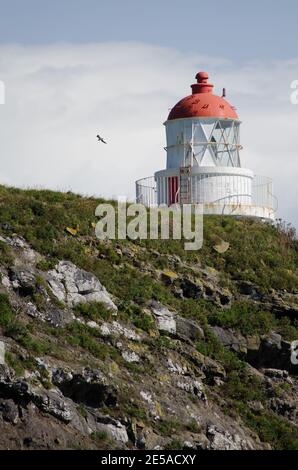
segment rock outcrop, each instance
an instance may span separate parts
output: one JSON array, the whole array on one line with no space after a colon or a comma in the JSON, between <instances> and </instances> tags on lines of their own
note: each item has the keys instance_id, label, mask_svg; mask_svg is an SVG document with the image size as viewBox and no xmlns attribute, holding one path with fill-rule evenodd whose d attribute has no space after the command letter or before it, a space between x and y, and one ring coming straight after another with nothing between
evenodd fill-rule
<instances>
[{"instance_id":1,"label":"rock outcrop","mask_svg":"<svg viewBox=\"0 0 298 470\"><path fill-rule=\"evenodd\" d=\"M157 302L153 301L150 305L153 314L156 320L158 330L164 333L167 333L181 339L193 341L204 338L204 333L202 328L195 322L177 315L177 313L171 311Z\"/></svg>"},{"instance_id":2,"label":"rock outcrop","mask_svg":"<svg viewBox=\"0 0 298 470\"><path fill-rule=\"evenodd\" d=\"M53 271L52 269L48 274L47 281L52 292L59 301L66 303L70 308L78 304L88 302L100 302L102 303L112 310L117 310L116 306L105 288L96 277L92 274L80 269L72 263L68 261L60 261Z\"/></svg>"}]
</instances>

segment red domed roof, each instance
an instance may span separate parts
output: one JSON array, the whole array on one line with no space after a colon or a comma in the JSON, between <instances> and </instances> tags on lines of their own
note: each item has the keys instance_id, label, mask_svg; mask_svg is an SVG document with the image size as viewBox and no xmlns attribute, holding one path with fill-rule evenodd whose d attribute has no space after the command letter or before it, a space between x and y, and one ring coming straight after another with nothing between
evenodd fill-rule
<instances>
[{"instance_id":1,"label":"red domed roof","mask_svg":"<svg viewBox=\"0 0 298 470\"><path fill-rule=\"evenodd\" d=\"M208 82L208 74L205 72L200 72L196 74L197 83L191 85L192 90L192 94L182 99L173 107L168 116L168 120L183 118L199 117L229 119L239 119L234 107L229 104L223 97L217 96L212 94L213 85Z\"/></svg>"}]
</instances>

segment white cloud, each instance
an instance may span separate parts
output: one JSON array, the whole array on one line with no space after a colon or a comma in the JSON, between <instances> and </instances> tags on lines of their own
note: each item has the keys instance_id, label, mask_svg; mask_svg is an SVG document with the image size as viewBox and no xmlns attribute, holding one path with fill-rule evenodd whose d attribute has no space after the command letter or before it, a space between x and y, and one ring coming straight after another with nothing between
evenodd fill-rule
<instances>
[{"instance_id":1,"label":"white cloud","mask_svg":"<svg viewBox=\"0 0 298 470\"><path fill-rule=\"evenodd\" d=\"M165 162L163 121L167 118L168 111L179 99L188 94L196 72L206 68L218 94L223 86L227 87L229 101L236 105L242 122L243 164L261 174L274 177L276 195L279 200L279 215L298 225L298 215L296 211L297 190L298 107L290 103L290 83L298 77L298 60L262 63L256 62L237 65L222 58L206 57L202 55L186 55L172 49L137 43L102 43L100 44L78 45L59 44L46 46L0 46L0 79L6 84L6 104L0 107L0 141L1 155L0 182L21 186L41 186L107 196L128 194L132 199L134 195L134 181L164 167ZM108 145L96 143L97 131L108 141Z\"/></svg>"}]
</instances>

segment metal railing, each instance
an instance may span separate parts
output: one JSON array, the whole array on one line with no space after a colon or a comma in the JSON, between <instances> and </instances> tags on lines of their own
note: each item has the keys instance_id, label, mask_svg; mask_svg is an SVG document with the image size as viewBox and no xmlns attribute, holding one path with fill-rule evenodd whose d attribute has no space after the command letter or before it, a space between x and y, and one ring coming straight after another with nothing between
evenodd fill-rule
<instances>
[{"instance_id":1,"label":"metal railing","mask_svg":"<svg viewBox=\"0 0 298 470\"><path fill-rule=\"evenodd\" d=\"M277 207L277 200L273 193L273 188L272 179L268 177L258 175L254 175L252 182L251 206L262 207L276 211ZM158 202L157 199L157 187L156 182L153 176L145 178L136 181L136 202L141 203L147 206L156 206ZM226 205L244 204L240 202L242 198L239 199L239 195L230 195L230 202L228 202L226 196L221 204ZM217 200L212 202L215 204L221 203ZM194 203L198 201L190 201ZM245 196L249 196L247 193ZM179 194L179 187L178 192Z\"/></svg>"},{"instance_id":2,"label":"metal railing","mask_svg":"<svg viewBox=\"0 0 298 470\"><path fill-rule=\"evenodd\" d=\"M252 183L252 205L263 207L266 207L275 211L277 210L278 204L277 198L273 195L273 183L271 178L264 176L258 175L254 175Z\"/></svg>"},{"instance_id":3,"label":"metal railing","mask_svg":"<svg viewBox=\"0 0 298 470\"><path fill-rule=\"evenodd\" d=\"M156 182L153 176L149 177L146 177L136 181L136 202L142 204L143 204L148 207L157 205L157 195Z\"/></svg>"}]
</instances>

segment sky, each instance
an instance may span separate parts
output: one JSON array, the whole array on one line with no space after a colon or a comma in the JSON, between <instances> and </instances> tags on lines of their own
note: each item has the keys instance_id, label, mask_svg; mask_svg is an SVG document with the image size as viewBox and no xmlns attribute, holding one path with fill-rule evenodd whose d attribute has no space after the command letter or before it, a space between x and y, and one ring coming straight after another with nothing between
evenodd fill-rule
<instances>
[{"instance_id":1,"label":"sky","mask_svg":"<svg viewBox=\"0 0 298 470\"><path fill-rule=\"evenodd\" d=\"M252 169L257 173L273 177L278 204L278 216L298 226L298 187L296 182L298 170L298 105L291 103L291 82L298 79L298 50L297 31L298 2L293 0L278 2L263 0L246 2L242 1L158 0L144 1L46 0L0 0L0 99L2 82L5 86L5 104L0 105L0 183L25 187L47 187L103 196L134 195L134 181L165 166L165 137L163 124L171 107L180 99L189 94L196 72L207 69L217 94L226 86L228 101L235 105L241 120L242 165ZM95 137L98 132L103 135L109 145L98 144Z\"/></svg>"},{"instance_id":2,"label":"sky","mask_svg":"<svg viewBox=\"0 0 298 470\"><path fill-rule=\"evenodd\" d=\"M38 44L46 44L54 42L67 42L79 44L92 42L119 41L137 41L177 49L185 53L195 53L199 52L209 55L234 59L240 62L257 59L291 59L297 55L297 18L298 6L296 0L286 0L279 2L272 0L214 0L210 2L203 0L53 0L1 0L0 31L0 42L5 43Z\"/></svg>"}]
</instances>

